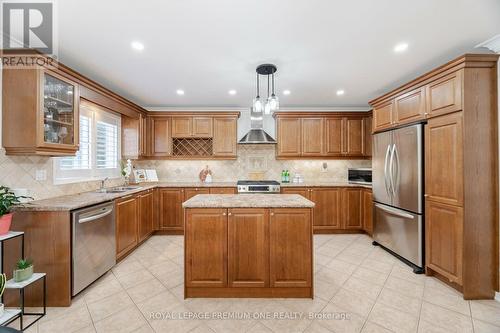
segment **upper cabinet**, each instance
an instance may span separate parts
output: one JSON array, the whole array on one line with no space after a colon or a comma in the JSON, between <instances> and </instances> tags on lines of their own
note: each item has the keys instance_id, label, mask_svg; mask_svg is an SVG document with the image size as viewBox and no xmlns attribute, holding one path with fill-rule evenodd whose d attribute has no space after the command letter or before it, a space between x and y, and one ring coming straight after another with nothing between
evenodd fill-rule
<instances>
[{"instance_id":1,"label":"upper cabinet","mask_svg":"<svg viewBox=\"0 0 500 333\"><path fill-rule=\"evenodd\" d=\"M285 159L304 158L341 159L354 158L366 158L371 156L371 128L367 131L365 126L371 126L371 114L366 112L360 113L330 112L310 112L306 113L292 112L277 112L275 116L277 121L277 148L276 152L277 158ZM365 147L370 144L369 150Z\"/></svg>"},{"instance_id":2,"label":"upper cabinet","mask_svg":"<svg viewBox=\"0 0 500 333\"><path fill-rule=\"evenodd\" d=\"M240 112L181 112L149 112L142 124L142 118L136 119L125 118L122 127L122 150L125 158L149 159L235 159L237 155L237 120ZM144 128L144 133L141 134L140 128Z\"/></svg>"},{"instance_id":3,"label":"upper cabinet","mask_svg":"<svg viewBox=\"0 0 500 333\"><path fill-rule=\"evenodd\" d=\"M41 68L35 69L13 69L3 68L3 145L8 155L74 155L78 149L79 143L79 87L77 83L70 79L51 70Z\"/></svg>"},{"instance_id":4,"label":"upper cabinet","mask_svg":"<svg viewBox=\"0 0 500 333\"><path fill-rule=\"evenodd\" d=\"M463 71L458 71L445 76L427 85L427 109L430 117L438 116L439 115L462 110L462 98L463 80L462 75Z\"/></svg>"}]
</instances>

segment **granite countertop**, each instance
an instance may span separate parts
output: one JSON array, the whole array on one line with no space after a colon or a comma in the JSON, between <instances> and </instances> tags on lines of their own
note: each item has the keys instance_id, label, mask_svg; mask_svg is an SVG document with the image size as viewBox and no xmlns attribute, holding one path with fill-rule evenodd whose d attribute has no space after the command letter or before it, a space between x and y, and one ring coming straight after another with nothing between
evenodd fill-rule
<instances>
[{"instance_id":1,"label":"granite countertop","mask_svg":"<svg viewBox=\"0 0 500 333\"><path fill-rule=\"evenodd\" d=\"M196 188L225 187L236 187L236 182L214 182L210 183L194 182L157 182L153 183L144 183L137 185L138 188L123 192L117 193L101 193L94 191L56 197L47 199L32 201L21 207L17 207L12 210L20 211L68 211L101 203L150 189L161 187L183 188L188 187ZM282 183L281 187L359 187L372 188L367 185L351 184L344 182L316 182L295 183ZM270 194L264 194L268 199Z\"/></svg>"},{"instance_id":2,"label":"granite countertop","mask_svg":"<svg viewBox=\"0 0 500 333\"><path fill-rule=\"evenodd\" d=\"M316 205L311 201L297 194L222 194L218 195L212 194L199 194L184 202L182 206L185 208L312 208Z\"/></svg>"}]
</instances>

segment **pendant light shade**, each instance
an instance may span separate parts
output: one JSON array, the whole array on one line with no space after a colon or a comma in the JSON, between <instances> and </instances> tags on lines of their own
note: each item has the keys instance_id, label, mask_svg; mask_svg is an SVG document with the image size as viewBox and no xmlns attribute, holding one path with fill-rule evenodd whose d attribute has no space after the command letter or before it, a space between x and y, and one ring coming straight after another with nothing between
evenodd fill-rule
<instances>
[{"instance_id":1,"label":"pendant light shade","mask_svg":"<svg viewBox=\"0 0 500 333\"><path fill-rule=\"evenodd\" d=\"M257 94L253 101L253 106L254 112L264 112L264 114L270 114L275 111L279 110L279 102L278 98L275 94L274 83L274 74L277 70L276 66L272 64L264 64L259 66L258 66L256 70L257 74ZM263 101L260 96L259 75L267 76L267 98ZM272 78L272 94L269 87L271 87L270 80L270 75Z\"/></svg>"},{"instance_id":2,"label":"pendant light shade","mask_svg":"<svg viewBox=\"0 0 500 333\"><path fill-rule=\"evenodd\" d=\"M253 108L255 112L261 113L263 110L263 104L261 100L260 101L260 96L256 96L253 101Z\"/></svg>"}]
</instances>

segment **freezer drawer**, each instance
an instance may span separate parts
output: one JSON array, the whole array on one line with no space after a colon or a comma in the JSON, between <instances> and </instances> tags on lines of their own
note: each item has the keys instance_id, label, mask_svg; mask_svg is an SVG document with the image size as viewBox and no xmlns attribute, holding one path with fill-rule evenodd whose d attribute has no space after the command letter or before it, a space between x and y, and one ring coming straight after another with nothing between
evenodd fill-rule
<instances>
[{"instance_id":1,"label":"freezer drawer","mask_svg":"<svg viewBox=\"0 0 500 333\"><path fill-rule=\"evenodd\" d=\"M412 213L382 204L374 203L374 235L373 237L376 242L416 265L423 268L423 223L421 215Z\"/></svg>"}]
</instances>

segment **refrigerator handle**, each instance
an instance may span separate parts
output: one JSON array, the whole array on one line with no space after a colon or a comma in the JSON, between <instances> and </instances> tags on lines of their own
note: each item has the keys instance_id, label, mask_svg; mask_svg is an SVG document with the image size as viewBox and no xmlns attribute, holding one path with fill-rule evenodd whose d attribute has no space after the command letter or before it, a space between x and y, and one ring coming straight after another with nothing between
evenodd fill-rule
<instances>
[{"instance_id":1,"label":"refrigerator handle","mask_svg":"<svg viewBox=\"0 0 500 333\"><path fill-rule=\"evenodd\" d=\"M414 217L412 214L406 213L390 207L386 207L377 203L374 206L392 215L408 219L414 219Z\"/></svg>"},{"instance_id":2,"label":"refrigerator handle","mask_svg":"<svg viewBox=\"0 0 500 333\"><path fill-rule=\"evenodd\" d=\"M387 170L389 157L390 149L390 145L388 145L387 148L385 157L384 168L384 181L386 192L390 197L391 195L388 183L388 174Z\"/></svg>"},{"instance_id":3,"label":"refrigerator handle","mask_svg":"<svg viewBox=\"0 0 500 333\"><path fill-rule=\"evenodd\" d=\"M395 144L393 144L391 150L389 161L389 178L390 190L393 197L395 196L395 192L394 175L393 169L394 165L394 156L396 147Z\"/></svg>"},{"instance_id":4,"label":"refrigerator handle","mask_svg":"<svg viewBox=\"0 0 500 333\"><path fill-rule=\"evenodd\" d=\"M393 190L394 196L396 196L399 183L400 179L400 163L399 156L396 144L394 144L394 157L393 155L395 162L395 170L394 181Z\"/></svg>"}]
</instances>

